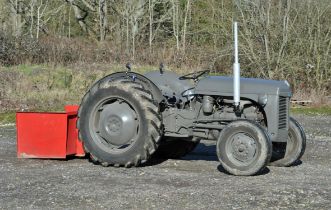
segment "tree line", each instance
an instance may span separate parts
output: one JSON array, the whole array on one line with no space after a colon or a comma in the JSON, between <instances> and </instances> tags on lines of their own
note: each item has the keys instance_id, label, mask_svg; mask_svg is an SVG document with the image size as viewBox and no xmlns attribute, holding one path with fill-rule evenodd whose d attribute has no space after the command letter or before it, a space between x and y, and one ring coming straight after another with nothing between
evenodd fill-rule
<instances>
[{"instance_id":1,"label":"tree line","mask_svg":"<svg viewBox=\"0 0 331 210\"><path fill-rule=\"evenodd\" d=\"M327 0L1 0L0 5L0 32L12 37L15 41L25 39L30 43L42 43L42 48L51 42L51 47L45 51L51 57L42 61L50 61L55 56L54 49L58 49L58 57L65 60L77 54L73 59L120 62L125 59L144 64L149 64L163 61L177 67L187 66L191 68L209 68L218 73L231 74L232 52L232 23L235 19L239 22L240 58L244 76L249 76L276 79L287 79L297 88L312 89L322 92L330 91L331 75L331 58L330 54L331 40L331 2ZM0 61L2 54L5 50L0 50ZM33 45L31 49L39 48Z\"/></svg>"}]
</instances>

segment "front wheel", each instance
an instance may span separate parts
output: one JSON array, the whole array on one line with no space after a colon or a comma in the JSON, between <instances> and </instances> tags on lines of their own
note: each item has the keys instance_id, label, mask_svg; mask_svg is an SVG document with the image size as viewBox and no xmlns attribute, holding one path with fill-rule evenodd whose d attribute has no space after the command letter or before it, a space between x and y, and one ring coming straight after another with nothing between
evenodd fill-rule
<instances>
[{"instance_id":1,"label":"front wheel","mask_svg":"<svg viewBox=\"0 0 331 210\"><path fill-rule=\"evenodd\" d=\"M224 169L231 174L236 175L242 175L246 176L250 175L254 175L263 170L269 162L271 157L272 151L272 144L270 138L268 134L261 126L256 123L250 121L244 120L239 120L231 123L227 125L227 127L223 129L219 136L217 143L217 154L220 162Z\"/></svg>"},{"instance_id":2,"label":"front wheel","mask_svg":"<svg viewBox=\"0 0 331 210\"><path fill-rule=\"evenodd\" d=\"M306 146L306 137L304 131L302 127L295 119L291 117L289 121L289 129L287 142L275 142L273 145L273 151L272 158L270 164L272 166L285 167L293 165L296 161L300 159L304 153Z\"/></svg>"}]
</instances>

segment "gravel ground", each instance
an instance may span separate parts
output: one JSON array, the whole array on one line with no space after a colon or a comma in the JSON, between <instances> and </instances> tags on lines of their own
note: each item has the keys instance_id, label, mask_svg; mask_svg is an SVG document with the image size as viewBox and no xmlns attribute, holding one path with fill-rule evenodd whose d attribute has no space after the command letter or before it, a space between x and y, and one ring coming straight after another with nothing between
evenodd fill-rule
<instances>
[{"instance_id":1,"label":"gravel ground","mask_svg":"<svg viewBox=\"0 0 331 210\"><path fill-rule=\"evenodd\" d=\"M86 159L56 160L16 159L16 129L12 126L0 126L0 209L10 209L15 208L34 209L55 208L59 209L68 208L98 209L102 208L121 209L261 209L269 208L274 209L331 209L331 116L326 117L322 116L295 116L305 128L308 139L307 149L301 163L289 168L268 167L262 175L250 177L238 177L225 174L220 166L215 155L215 146L207 142L201 143L195 151L181 160L154 160L147 166L129 169L121 168L106 168L92 164Z\"/></svg>"}]
</instances>

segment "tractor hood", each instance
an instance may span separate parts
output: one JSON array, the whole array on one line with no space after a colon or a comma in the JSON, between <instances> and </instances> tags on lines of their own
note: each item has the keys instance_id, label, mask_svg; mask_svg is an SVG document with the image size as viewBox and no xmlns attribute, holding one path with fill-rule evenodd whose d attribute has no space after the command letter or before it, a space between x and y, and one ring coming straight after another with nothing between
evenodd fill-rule
<instances>
[{"instance_id":1,"label":"tractor hood","mask_svg":"<svg viewBox=\"0 0 331 210\"><path fill-rule=\"evenodd\" d=\"M266 94L270 95L274 95L291 96L291 90L289 85L287 81L267 80L263 79L247 78L240 78L240 90L241 94L245 95L249 94L249 95L253 94L262 95ZM196 86L195 90L195 94L223 95L228 96L233 96L233 77L215 76L210 76L200 80Z\"/></svg>"}]
</instances>

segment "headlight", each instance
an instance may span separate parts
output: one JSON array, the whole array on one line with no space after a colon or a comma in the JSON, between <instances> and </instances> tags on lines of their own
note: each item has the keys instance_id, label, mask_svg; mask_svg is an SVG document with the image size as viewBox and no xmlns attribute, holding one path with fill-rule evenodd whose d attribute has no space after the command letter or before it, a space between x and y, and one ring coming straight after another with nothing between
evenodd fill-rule
<instances>
[{"instance_id":1,"label":"headlight","mask_svg":"<svg viewBox=\"0 0 331 210\"><path fill-rule=\"evenodd\" d=\"M289 82L286 80L284 80L285 84L289 87L290 91L291 89ZM288 94L288 98L289 96L291 99L292 95L292 93L291 90Z\"/></svg>"},{"instance_id":2,"label":"headlight","mask_svg":"<svg viewBox=\"0 0 331 210\"><path fill-rule=\"evenodd\" d=\"M259 95L258 99L258 103L263 106L265 106L267 103L268 97L265 93L264 95Z\"/></svg>"}]
</instances>

